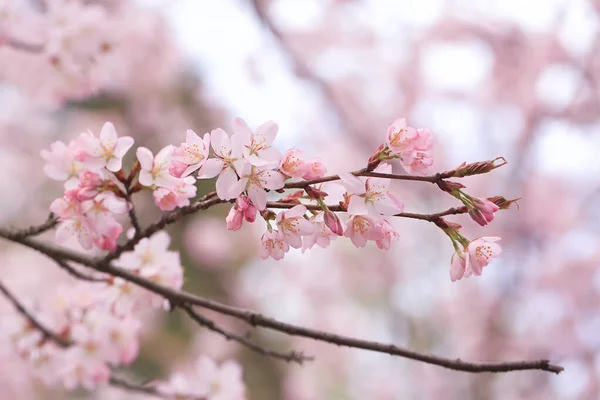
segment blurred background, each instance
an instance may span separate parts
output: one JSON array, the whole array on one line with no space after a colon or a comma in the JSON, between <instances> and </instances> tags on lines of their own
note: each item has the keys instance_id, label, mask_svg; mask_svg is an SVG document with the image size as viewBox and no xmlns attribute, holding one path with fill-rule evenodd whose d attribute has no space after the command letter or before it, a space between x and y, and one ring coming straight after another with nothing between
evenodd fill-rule
<instances>
[{"instance_id":1,"label":"blurred background","mask_svg":"<svg viewBox=\"0 0 600 400\"><path fill-rule=\"evenodd\" d=\"M145 321L141 354L128 373L139 381L165 376L204 353L218 360L234 358L242 363L249 399L382 399L600 399L600 206L600 0L419 0L247 0L110 0L82 2L103 7L105 15L93 25L109 42L105 52L84 69L68 69L64 60L9 46L0 47L0 218L3 225L24 226L44 221L50 201L62 195L62 185L45 177L39 152L56 140L68 141L88 128L97 133L106 120L113 121L120 135L129 135L155 152L166 144L180 144L188 127L201 134L219 126L229 130L231 119L240 115L253 127L271 118L281 126L275 145L282 150L294 147L324 159L331 173L363 167L370 154L384 141L387 126L396 118L405 116L413 127L430 127L435 137L435 171L445 171L461 163L505 157L508 165L489 174L464 180L469 195L521 197L520 207L500 212L490 225L482 229L467 217L448 218L463 225L465 237L502 236L503 255L484 270L483 276L450 283L451 243L435 226L416 221L393 221L402 239L386 253L372 245L356 250L347 239L334 242L327 250L293 251L279 262L257 258L258 243L266 227L259 221L236 232L227 232L224 219L229 207L221 205L170 228L174 248L182 251L187 290L228 303L255 309L281 320L366 339L388 342L450 358L479 361L547 358L566 368L559 376L543 372L470 375L384 355L327 345L255 329L251 337L274 348L301 350L317 359L300 367L258 356L203 330L179 313L149 315ZM0 243L0 274L32 302L65 277L53 264L22 248ZM0 346L0 394L9 399L65 398L132 399L133 395L114 389L66 394L32 384L24 366L15 365L7 343ZM410 212L437 212L457 204L430 185L396 181L393 188ZM13 17L14 3L34 16L44 11L44 1L4 1L0 8L0 31L33 42L45 32L35 23ZM145 225L161 217L148 196L135 200ZM210 314L223 325L244 333L249 328ZM202 182L199 194L212 190L213 182ZM5 315L13 311L3 301L0 310Z\"/></svg>"}]
</instances>

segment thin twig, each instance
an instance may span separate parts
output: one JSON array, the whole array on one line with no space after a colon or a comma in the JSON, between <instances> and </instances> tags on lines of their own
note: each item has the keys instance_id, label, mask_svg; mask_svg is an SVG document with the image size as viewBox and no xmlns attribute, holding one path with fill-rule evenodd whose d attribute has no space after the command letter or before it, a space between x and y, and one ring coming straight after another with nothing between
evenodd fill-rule
<instances>
[{"instance_id":1,"label":"thin twig","mask_svg":"<svg viewBox=\"0 0 600 400\"><path fill-rule=\"evenodd\" d=\"M260 354L289 362L295 362L301 365L306 361L313 361L313 357L306 356L301 352L292 351L287 353L266 349L252 342L245 337L225 331L214 323L215 322L194 311L192 307L188 306L184 306L180 307L195 321L208 329L218 333L225 337L226 339L235 341L243 345Z\"/></svg>"},{"instance_id":2,"label":"thin twig","mask_svg":"<svg viewBox=\"0 0 600 400\"><path fill-rule=\"evenodd\" d=\"M69 341L62 338L58 335L47 328L32 315L25 307L4 285L0 280L0 290L3 294L13 305L21 315L25 318L37 329L44 335L44 338L53 340L57 344L62 347L69 347L72 343Z\"/></svg>"},{"instance_id":3,"label":"thin twig","mask_svg":"<svg viewBox=\"0 0 600 400\"><path fill-rule=\"evenodd\" d=\"M82 273L70 265L65 261L61 259L53 259L60 267L66 271L72 276L78 279L90 282L105 282L109 281L106 278L89 276Z\"/></svg>"},{"instance_id":4,"label":"thin twig","mask_svg":"<svg viewBox=\"0 0 600 400\"><path fill-rule=\"evenodd\" d=\"M32 226L22 230L15 232L14 235L21 237L26 237L35 236L54 228L59 222L58 217L51 213L50 213L47 218L45 222L39 225Z\"/></svg>"},{"instance_id":5,"label":"thin twig","mask_svg":"<svg viewBox=\"0 0 600 400\"><path fill-rule=\"evenodd\" d=\"M422 176L402 174L393 174L381 173L370 171L365 168L363 169L351 172L353 175L357 176L374 177L392 179L396 180L417 181L433 183L436 183L443 180L443 176L439 174L427 176ZM284 185L284 189L303 189L311 185L339 180L340 180L339 175L332 175L311 180L306 180L295 182L289 182Z\"/></svg>"}]
</instances>

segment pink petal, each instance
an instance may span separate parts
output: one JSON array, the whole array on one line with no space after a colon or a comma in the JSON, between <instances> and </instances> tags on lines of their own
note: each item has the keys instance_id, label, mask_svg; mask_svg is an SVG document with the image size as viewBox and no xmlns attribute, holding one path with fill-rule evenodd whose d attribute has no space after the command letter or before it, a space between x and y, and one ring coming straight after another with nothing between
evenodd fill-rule
<instances>
[{"instance_id":1,"label":"pink petal","mask_svg":"<svg viewBox=\"0 0 600 400\"><path fill-rule=\"evenodd\" d=\"M216 190L219 198L223 200L228 200L234 197L230 195L231 187L237 183L238 179L236 173L230 168L226 168L219 176L216 182Z\"/></svg>"},{"instance_id":2,"label":"pink petal","mask_svg":"<svg viewBox=\"0 0 600 400\"><path fill-rule=\"evenodd\" d=\"M223 169L225 165L221 160L214 158L210 158L212 159L208 159L200 169L198 173L198 179L208 179L213 178L219 174Z\"/></svg>"},{"instance_id":3,"label":"pink petal","mask_svg":"<svg viewBox=\"0 0 600 400\"><path fill-rule=\"evenodd\" d=\"M153 153L148 149L144 147L139 147L136 152L136 155L139 162L143 170L148 170L148 171L152 170L153 166L154 158Z\"/></svg>"},{"instance_id":4,"label":"pink petal","mask_svg":"<svg viewBox=\"0 0 600 400\"><path fill-rule=\"evenodd\" d=\"M263 136L266 140L265 145L271 145L275 139L278 131L278 124L273 121L267 121L258 127L255 132L255 136Z\"/></svg>"},{"instance_id":5,"label":"pink petal","mask_svg":"<svg viewBox=\"0 0 600 400\"><path fill-rule=\"evenodd\" d=\"M359 178L351 173L344 172L339 174L338 175L346 189L349 193L358 194L362 194L366 193L365 187L365 183Z\"/></svg>"}]
</instances>

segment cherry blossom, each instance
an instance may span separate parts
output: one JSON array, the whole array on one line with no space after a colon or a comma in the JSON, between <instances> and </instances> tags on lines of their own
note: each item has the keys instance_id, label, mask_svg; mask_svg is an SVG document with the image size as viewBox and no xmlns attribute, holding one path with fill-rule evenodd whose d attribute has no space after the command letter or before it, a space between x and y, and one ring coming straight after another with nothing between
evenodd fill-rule
<instances>
[{"instance_id":1,"label":"cherry blossom","mask_svg":"<svg viewBox=\"0 0 600 400\"><path fill-rule=\"evenodd\" d=\"M495 204L489 200L485 198L472 198L470 204L473 207L469 210L469 214L473 220L482 226L485 226L494 219L495 214L500 208Z\"/></svg>"},{"instance_id":2,"label":"cherry blossom","mask_svg":"<svg viewBox=\"0 0 600 400\"><path fill-rule=\"evenodd\" d=\"M286 151L283 156L280 163L279 170L284 174L292 178L301 178L308 173L311 166L303 161L303 151L295 148Z\"/></svg>"},{"instance_id":3,"label":"cherry blossom","mask_svg":"<svg viewBox=\"0 0 600 400\"><path fill-rule=\"evenodd\" d=\"M261 239L261 244L260 255L262 259L267 259L269 256L276 260L280 260L284 258L285 253L289 251L289 244L285 240L284 236L279 232L275 230L271 230L266 232Z\"/></svg>"},{"instance_id":4,"label":"cherry blossom","mask_svg":"<svg viewBox=\"0 0 600 400\"><path fill-rule=\"evenodd\" d=\"M354 245L359 248L365 247L368 240L376 241L384 239L384 234L382 228L379 226L378 221L367 215L352 215L347 223L345 233L344 231L344 236L349 237Z\"/></svg>"},{"instance_id":5,"label":"cherry blossom","mask_svg":"<svg viewBox=\"0 0 600 400\"><path fill-rule=\"evenodd\" d=\"M364 215L368 214L373 215L394 215L402 212L404 207L402 203L393 195L389 191L389 187L391 183L391 179L387 178L378 178L370 177L365 181L349 173L342 173L339 175L350 194L349 199L348 212L352 214L357 214ZM377 167L373 172L386 173L391 173L392 165L385 163Z\"/></svg>"},{"instance_id":6,"label":"cherry blossom","mask_svg":"<svg viewBox=\"0 0 600 400\"><path fill-rule=\"evenodd\" d=\"M416 129L406 125L406 118L401 118L394 121L388 129L387 136L387 145L395 154L403 154L411 152L415 147L415 142L419 139L419 134Z\"/></svg>"},{"instance_id":7,"label":"cherry blossom","mask_svg":"<svg viewBox=\"0 0 600 400\"><path fill-rule=\"evenodd\" d=\"M209 133L206 133L201 139L193 130L188 129L186 133L186 141L173 150L171 170L171 174L178 177L185 177L200 168L205 163L209 156L211 137Z\"/></svg>"},{"instance_id":8,"label":"cherry blossom","mask_svg":"<svg viewBox=\"0 0 600 400\"><path fill-rule=\"evenodd\" d=\"M251 223L255 221L257 212L256 208L248 197L244 195L240 195L230 210L226 218L227 226L228 230L233 230L231 231L239 230L241 227L244 219Z\"/></svg>"},{"instance_id":9,"label":"cherry blossom","mask_svg":"<svg viewBox=\"0 0 600 400\"><path fill-rule=\"evenodd\" d=\"M174 210L174 208L188 206L190 202L189 198L193 198L196 194L197 189L194 185L196 179L188 175L188 177L175 179L171 189L160 187L153 191L153 195L155 203L161 210L166 211Z\"/></svg>"},{"instance_id":10,"label":"cherry blossom","mask_svg":"<svg viewBox=\"0 0 600 400\"><path fill-rule=\"evenodd\" d=\"M216 188L217 194L220 199L227 200L237 197L241 192L236 194L230 194L233 185L237 183L238 179L237 169L241 169L245 163L242 159L242 144L240 136L234 135L230 138L224 130L220 129L215 129L210 134L211 140L211 144L216 158L209 158L200 169L198 175L200 179L212 178L218 175L216 183Z\"/></svg>"},{"instance_id":11,"label":"cherry blossom","mask_svg":"<svg viewBox=\"0 0 600 400\"><path fill-rule=\"evenodd\" d=\"M502 251L500 246L495 242L502 239L499 237L481 237L470 242L467 249L469 256L466 263L466 270L470 269L474 275L481 275L483 267L487 266L491 262L493 258L499 257Z\"/></svg>"},{"instance_id":12,"label":"cherry blossom","mask_svg":"<svg viewBox=\"0 0 600 400\"><path fill-rule=\"evenodd\" d=\"M60 181L66 181L66 187L71 187L77 184L77 179L83 168L83 164L75 159L76 144L72 141L67 147L62 141L58 141L51 144L51 150L42 150L41 155L46 162L43 169L45 174L52 179Z\"/></svg>"},{"instance_id":13,"label":"cherry blossom","mask_svg":"<svg viewBox=\"0 0 600 400\"><path fill-rule=\"evenodd\" d=\"M278 129L278 125L272 121L268 121L262 124L253 132L249 127L244 120L240 118L236 118L233 122L233 126L234 134L239 137L242 147L243 156L254 166L259 166L271 165L274 163L278 163L281 158L281 153L276 148L270 147L276 137Z\"/></svg>"},{"instance_id":14,"label":"cherry blossom","mask_svg":"<svg viewBox=\"0 0 600 400\"><path fill-rule=\"evenodd\" d=\"M327 173L327 169L322 159L318 157L304 161L307 169L306 173L302 177L303 179L310 180L322 178Z\"/></svg>"},{"instance_id":15,"label":"cherry blossom","mask_svg":"<svg viewBox=\"0 0 600 400\"><path fill-rule=\"evenodd\" d=\"M326 248L330 245L331 241L335 239L338 235L332 232L332 231L324 221L322 212L312 219L313 227L314 225L313 233L310 235L303 236L302 253L316 245L322 248Z\"/></svg>"},{"instance_id":16,"label":"cherry blossom","mask_svg":"<svg viewBox=\"0 0 600 400\"><path fill-rule=\"evenodd\" d=\"M383 234L381 239L376 240L376 243L379 248L383 250L390 250L392 242L398 241L400 237L398 233L385 218L381 218L377 225L381 230Z\"/></svg>"},{"instance_id":17,"label":"cherry blossom","mask_svg":"<svg viewBox=\"0 0 600 400\"><path fill-rule=\"evenodd\" d=\"M94 136L91 132L81 134L77 142L79 147L76 157L78 161L82 162L85 168L93 170L98 170L104 168L112 172L118 172L122 167L122 158L133 145L134 139L128 136L118 138L114 125L110 122L106 122L102 128L99 137Z\"/></svg>"},{"instance_id":18,"label":"cherry blossom","mask_svg":"<svg viewBox=\"0 0 600 400\"><path fill-rule=\"evenodd\" d=\"M166 188L171 188L175 183L175 177L172 176L169 171L174 146L169 145L160 150L156 156L148 149L144 147L139 147L136 152L137 158L140 163L141 169L139 173L139 182L145 186L153 186L153 185Z\"/></svg>"},{"instance_id":19,"label":"cherry blossom","mask_svg":"<svg viewBox=\"0 0 600 400\"><path fill-rule=\"evenodd\" d=\"M229 192L229 196L236 197L245 191L257 209L262 211L266 208L267 196L265 189L274 190L281 189L284 185L285 177L280 173L267 167L257 167L244 162L238 172L240 178L231 188Z\"/></svg>"},{"instance_id":20,"label":"cherry blossom","mask_svg":"<svg viewBox=\"0 0 600 400\"><path fill-rule=\"evenodd\" d=\"M297 205L287 211L279 213L276 219L276 223L281 236L290 246L297 249L302 247L302 236L311 235L314 231L314 225L304 217L307 211L306 207L302 205Z\"/></svg>"}]
</instances>

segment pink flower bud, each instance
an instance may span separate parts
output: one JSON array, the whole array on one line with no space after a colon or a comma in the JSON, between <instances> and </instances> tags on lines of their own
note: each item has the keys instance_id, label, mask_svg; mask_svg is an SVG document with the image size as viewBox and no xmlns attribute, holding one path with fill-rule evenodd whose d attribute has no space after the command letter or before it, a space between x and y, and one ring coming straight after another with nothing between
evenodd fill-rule
<instances>
[{"instance_id":1,"label":"pink flower bud","mask_svg":"<svg viewBox=\"0 0 600 400\"><path fill-rule=\"evenodd\" d=\"M324 221L327 227L335 234L339 236L343 236L344 230L342 224L338 216L333 212L327 209L324 213Z\"/></svg>"},{"instance_id":2,"label":"pink flower bud","mask_svg":"<svg viewBox=\"0 0 600 400\"><path fill-rule=\"evenodd\" d=\"M257 209L251 202L246 209L244 211L244 217L247 222L251 223L255 221L257 214Z\"/></svg>"},{"instance_id":3,"label":"pink flower bud","mask_svg":"<svg viewBox=\"0 0 600 400\"><path fill-rule=\"evenodd\" d=\"M484 198L474 199L471 204L476 208L469 210L469 214L473 220L482 226L485 226L494 219L495 213L499 210L498 206L489 200Z\"/></svg>"},{"instance_id":4,"label":"pink flower bud","mask_svg":"<svg viewBox=\"0 0 600 400\"><path fill-rule=\"evenodd\" d=\"M235 204L230 210L226 218L227 228L228 230L235 231L240 229L242 225L244 217L244 212L237 207Z\"/></svg>"},{"instance_id":5,"label":"pink flower bud","mask_svg":"<svg viewBox=\"0 0 600 400\"><path fill-rule=\"evenodd\" d=\"M461 177L474 175L487 173L495 169L507 164L507 161L502 157L495 158L497 159L487 161L471 163L469 164L463 163L458 167L452 171L448 171L442 174L443 176L452 177ZM494 164L500 160L500 164Z\"/></svg>"}]
</instances>

